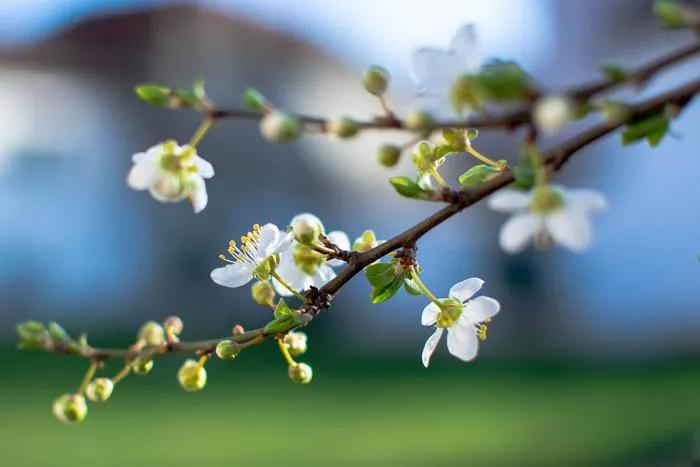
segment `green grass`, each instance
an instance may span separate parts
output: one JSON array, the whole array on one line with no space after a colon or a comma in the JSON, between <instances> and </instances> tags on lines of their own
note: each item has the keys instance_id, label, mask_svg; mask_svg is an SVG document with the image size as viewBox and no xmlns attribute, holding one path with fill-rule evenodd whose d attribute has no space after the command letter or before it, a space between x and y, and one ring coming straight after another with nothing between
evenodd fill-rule
<instances>
[{"instance_id":1,"label":"green grass","mask_svg":"<svg viewBox=\"0 0 700 467\"><path fill-rule=\"evenodd\" d=\"M469 367L452 360L439 360L428 372L410 362L357 362L349 364L316 359L314 383L303 387L288 382L280 361L260 368L257 361L214 362L209 369L209 384L202 393L181 393L174 378L177 360L159 362L150 377L129 377L115 392L112 399L103 405L91 404L88 420L79 426L67 426L54 421L49 408L52 398L76 385L84 362L64 357L35 354L7 355L2 359L6 369L0 393L0 464L9 466L38 465L110 466L261 465L592 465L628 463L641 457L665 455L667 446L684 450L692 430L700 425L700 365L657 366L653 368L592 368L559 364L506 364L483 361Z\"/></svg>"}]
</instances>

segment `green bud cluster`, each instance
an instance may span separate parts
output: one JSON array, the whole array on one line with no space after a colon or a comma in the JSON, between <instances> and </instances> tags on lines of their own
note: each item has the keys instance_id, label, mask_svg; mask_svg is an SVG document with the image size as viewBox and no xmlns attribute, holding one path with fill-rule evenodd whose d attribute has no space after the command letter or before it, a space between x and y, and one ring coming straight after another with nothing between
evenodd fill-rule
<instances>
[{"instance_id":1,"label":"green bud cluster","mask_svg":"<svg viewBox=\"0 0 700 467\"><path fill-rule=\"evenodd\" d=\"M86 418L88 410L85 399L82 395L76 394L63 394L53 401L52 409L53 413L58 420L67 423L74 423L81 422Z\"/></svg>"},{"instance_id":2,"label":"green bud cluster","mask_svg":"<svg viewBox=\"0 0 700 467\"><path fill-rule=\"evenodd\" d=\"M268 140L275 143L279 143L291 141L300 137L303 130L303 126L297 117L280 111L272 111L264 116L260 122L260 130L263 136Z\"/></svg>"},{"instance_id":3,"label":"green bud cluster","mask_svg":"<svg viewBox=\"0 0 700 467\"><path fill-rule=\"evenodd\" d=\"M375 247L379 245L380 241L377 241L374 231L370 230L366 230L353 242L352 247L353 251L363 252Z\"/></svg>"},{"instance_id":4,"label":"green bud cluster","mask_svg":"<svg viewBox=\"0 0 700 467\"><path fill-rule=\"evenodd\" d=\"M274 289L271 284L267 281L258 281L251 286L251 295L254 301L259 304L264 306L268 306L273 304L276 294Z\"/></svg>"},{"instance_id":5,"label":"green bud cluster","mask_svg":"<svg viewBox=\"0 0 700 467\"><path fill-rule=\"evenodd\" d=\"M177 378L179 383L184 390L190 392L199 391L205 387L207 379L207 373L203 366L193 359L187 359L180 368L177 374Z\"/></svg>"},{"instance_id":6,"label":"green bud cluster","mask_svg":"<svg viewBox=\"0 0 700 467\"><path fill-rule=\"evenodd\" d=\"M108 400L112 393L114 388L112 380L108 378L100 377L102 378L97 378L90 382L86 388L85 393L88 398L89 399L94 402L102 402Z\"/></svg>"},{"instance_id":7,"label":"green bud cluster","mask_svg":"<svg viewBox=\"0 0 700 467\"><path fill-rule=\"evenodd\" d=\"M401 147L391 144L382 144L378 150L377 155L377 160L380 165L387 167L391 167L395 166L398 162L400 158L401 154Z\"/></svg>"},{"instance_id":8,"label":"green bud cluster","mask_svg":"<svg viewBox=\"0 0 700 467\"><path fill-rule=\"evenodd\" d=\"M414 110L407 115L404 120L404 124L407 129L418 132L427 132L432 128L434 124L434 120L432 116L427 112L423 110Z\"/></svg>"},{"instance_id":9,"label":"green bud cluster","mask_svg":"<svg viewBox=\"0 0 700 467\"><path fill-rule=\"evenodd\" d=\"M132 372L136 374L143 375L147 375L153 369L154 363L152 359L148 359L141 357L139 357L132 362L131 367Z\"/></svg>"},{"instance_id":10,"label":"green bud cluster","mask_svg":"<svg viewBox=\"0 0 700 467\"><path fill-rule=\"evenodd\" d=\"M289 365L288 370L288 375L290 379L296 383L303 384L307 384L311 382L313 376L313 372L312 368L308 365L304 363L297 363L293 365Z\"/></svg>"},{"instance_id":11,"label":"green bud cluster","mask_svg":"<svg viewBox=\"0 0 700 467\"><path fill-rule=\"evenodd\" d=\"M215 351L217 356L222 360L231 360L235 358L240 352L240 347L238 343L232 340L223 340L217 344Z\"/></svg>"},{"instance_id":12,"label":"green bud cluster","mask_svg":"<svg viewBox=\"0 0 700 467\"><path fill-rule=\"evenodd\" d=\"M165 341L165 331L161 325L154 321L147 321L140 329L137 336L138 340L143 342L147 346L161 346Z\"/></svg>"},{"instance_id":13,"label":"green bud cluster","mask_svg":"<svg viewBox=\"0 0 700 467\"><path fill-rule=\"evenodd\" d=\"M297 332L291 331L284 336L284 343L292 356L296 357L303 354L307 351L307 335L302 332Z\"/></svg>"},{"instance_id":14,"label":"green bud cluster","mask_svg":"<svg viewBox=\"0 0 700 467\"><path fill-rule=\"evenodd\" d=\"M363 84L366 90L370 93L378 96L384 94L388 88L390 80L390 73L384 68L377 65L373 65L366 70L363 77Z\"/></svg>"},{"instance_id":15,"label":"green bud cluster","mask_svg":"<svg viewBox=\"0 0 700 467\"><path fill-rule=\"evenodd\" d=\"M349 138L354 136L359 132L359 127L356 121L348 117L344 116L339 118L331 120L327 123L327 128L329 132L340 138Z\"/></svg>"}]
</instances>

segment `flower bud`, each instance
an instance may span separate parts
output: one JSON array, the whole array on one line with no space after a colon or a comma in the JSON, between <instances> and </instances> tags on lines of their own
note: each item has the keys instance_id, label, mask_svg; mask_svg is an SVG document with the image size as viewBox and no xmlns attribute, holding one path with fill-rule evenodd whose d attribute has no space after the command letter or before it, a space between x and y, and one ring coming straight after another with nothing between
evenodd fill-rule
<instances>
[{"instance_id":1,"label":"flower bud","mask_svg":"<svg viewBox=\"0 0 700 467\"><path fill-rule=\"evenodd\" d=\"M232 328L232 333L233 335L242 334L245 332L244 328L239 323Z\"/></svg>"},{"instance_id":2,"label":"flower bud","mask_svg":"<svg viewBox=\"0 0 700 467\"><path fill-rule=\"evenodd\" d=\"M293 357L299 356L307 351L307 337L305 333L301 332L292 332L287 333L284 337L284 344L286 345L289 352Z\"/></svg>"},{"instance_id":3,"label":"flower bud","mask_svg":"<svg viewBox=\"0 0 700 467\"><path fill-rule=\"evenodd\" d=\"M390 76L388 71L384 68L380 66L374 65L367 69L364 74L363 83L366 90L372 94L377 95L381 95L385 93L388 87Z\"/></svg>"},{"instance_id":4,"label":"flower bud","mask_svg":"<svg viewBox=\"0 0 700 467\"><path fill-rule=\"evenodd\" d=\"M175 316L169 316L163 323L164 330L167 334L171 334L176 336L180 335L183 329L184 325L182 321L179 317Z\"/></svg>"},{"instance_id":5,"label":"flower bud","mask_svg":"<svg viewBox=\"0 0 700 467\"><path fill-rule=\"evenodd\" d=\"M152 359L137 358L132 364L131 368L133 372L137 374L144 375L148 374L152 369L154 364Z\"/></svg>"},{"instance_id":6,"label":"flower bud","mask_svg":"<svg viewBox=\"0 0 700 467\"><path fill-rule=\"evenodd\" d=\"M398 162L401 154L401 148L395 145L389 144L383 144L379 149L377 155L377 159L380 164L386 167L391 167L395 166Z\"/></svg>"},{"instance_id":7,"label":"flower bud","mask_svg":"<svg viewBox=\"0 0 700 467\"><path fill-rule=\"evenodd\" d=\"M87 398L94 402L102 402L108 400L113 391L114 385L111 379L102 377L95 379L87 385L85 393L86 393Z\"/></svg>"},{"instance_id":8,"label":"flower bud","mask_svg":"<svg viewBox=\"0 0 700 467\"><path fill-rule=\"evenodd\" d=\"M419 132L423 132L427 131L431 129L434 123L432 116L427 112L423 110L415 110L410 113L405 117L404 122L405 127L410 130Z\"/></svg>"},{"instance_id":9,"label":"flower bud","mask_svg":"<svg viewBox=\"0 0 700 467\"><path fill-rule=\"evenodd\" d=\"M138 339L143 341L147 346L158 346L163 344L165 340L165 335L163 327L155 321L147 321L140 329L138 335Z\"/></svg>"},{"instance_id":10,"label":"flower bud","mask_svg":"<svg viewBox=\"0 0 700 467\"><path fill-rule=\"evenodd\" d=\"M312 380L313 374L312 368L308 365L304 363L297 363L294 365L290 365L288 368L288 372L289 378L293 381L297 383L304 384L308 384Z\"/></svg>"},{"instance_id":11,"label":"flower bud","mask_svg":"<svg viewBox=\"0 0 700 467\"><path fill-rule=\"evenodd\" d=\"M259 304L266 306L270 305L274 302L275 296L275 291L271 284L267 281L259 281L251 286L251 294L254 301Z\"/></svg>"},{"instance_id":12,"label":"flower bud","mask_svg":"<svg viewBox=\"0 0 700 467\"><path fill-rule=\"evenodd\" d=\"M191 359L187 359L177 373L177 378L179 383L185 391L191 392L200 390L205 386L207 378L206 370L195 360Z\"/></svg>"},{"instance_id":13,"label":"flower bud","mask_svg":"<svg viewBox=\"0 0 700 467\"><path fill-rule=\"evenodd\" d=\"M322 228L320 224L312 218L308 216L301 216L293 222L292 228L295 239L300 243L305 244L309 244L318 240Z\"/></svg>"},{"instance_id":14,"label":"flower bud","mask_svg":"<svg viewBox=\"0 0 700 467\"><path fill-rule=\"evenodd\" d=\"M367 230L362 233L362 235L355 240L352 245L352 250L354 251L363 252L375 247L379 244L376 238L375 232L371 230Z\"/></svg>"},{"instance_id":15,"label":"flower bud","mask_svg":"<svg viewBox=\"0 0 700 467\"><path fill-rule=\"evenodd\" d=\"M67 423L81 422L86 418L88 410L84 396L77 394L63 394L53 401L52 409L53 413L58 420Z\"/></svg>"},{"instance_id":16,"label":"flower bud","mask_svg":"<svg viewBox=\"0 0 700 467\"><path fill-rule=\"evenodd\" d=\"M294 116L278 111L273 111L264 116L260 122L260 131L265 138L272 142L278 143L290 141L297 139L301 134L303 129L299 120Z\"/></svg>"},{"instance_id":17,"label":"flower bud","mask_svg":"<svg viewBox=\"0 0 700 467\"><path fill-rule=\"evenodd\" d=\"M240 351L240 347L238 343L234 341L230 340L223 340L217 344L216 349L216 355L222 360L232 360L238 355Z\"/></svg>"},{"instance_id":18,"label":"flower bud","mask_svg":"<svg viewBox=\"0 0 700 467\"><path fill-rule=\"evenodd\" d=\"M533 119L535 124L538 129L546 133L553 133L562 129L571 119L574 113L574 108L570 99L564 96L556 96L552 95L543 97L536 102L533 111Z\"/></svg>"},{"instance_id":19,"label":"flower bud","mask_svg":"<svg viewBox=\"0 0 700 467\"><path fill-rule=\"evenodd\" d=\"M630 107L626 104L619 102L608 100L600 102L596 103L596 105L600 110L602 115L606 122L612 125L620 124L630 119L631 111Z\"/></svg>"},{"instance_id":20,"label":"flower bud","mask_svg":"<svg viewBox=\"0 0 700 467\"><path fill-rule=\"evenodd\" d=\"M341 138L348 138L356 135L359 129L358 124L352 119L348 117L345 116L329 121L327 125L328 131L333 134Z\"/></svg>"},{"instance_id":21,"label":"flower bud","mask_svg":"<svg viewBox=\"0 0 700 467\"><path fill-rule=\"evenodd\" d=\"M695 25L699 21L698 13L675 1L667 0L657 0L653 6L654 13L658 20L664 27L672 29L682 28Z\"/></svg>"}]
</instances>

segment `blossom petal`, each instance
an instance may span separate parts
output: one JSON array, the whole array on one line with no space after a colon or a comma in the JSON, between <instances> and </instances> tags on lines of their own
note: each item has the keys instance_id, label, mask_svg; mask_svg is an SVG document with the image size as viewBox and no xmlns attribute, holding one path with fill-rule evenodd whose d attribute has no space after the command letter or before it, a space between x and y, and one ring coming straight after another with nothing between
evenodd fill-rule
<instances>
[{"instance_id":1,"label":"blossom petal","mask_svg":"<svg viewBox=\"0 0 700 467\"><path fill-rule=\"evenodd\" d=\"M464 68L461 72L475 70L480 64L480 57L475 24L465 24L454 35L450 42L450 49L457 55L458 61L462 63Z\"/></svg>"},{"instance_id":2,"label":"blossom petal","mask_svg":"<svg viewBox=\"0 0 700 467\"><path fill-rule=\"evenodd\" d=\"M474 277L476 278L470 278L457 283L450 288L449 293L449 297L459 300L460 302L464 302L471 298L478 290L480 290L484 283L482 279Z\"/></svg>"},{"instance_id":3,"label":"blossom petal","mask_svg":"<svg viewBox=\"0 0 700 467\"><path fill-rule=\"evenodd\" d=\"M312 285L318 288L322 287L325 284L336 276L335 271L330 267L326 265L321 265L313 275L308 277L312 279L305 285L304 290L308 289Z\"/></svg>"},{"instance_id":4,"label":"blossom petal","mask_svg":"<svg viewBox=\"0 0 700 467\"><path fill-rule=\"evenodd\" d=\"M194 156L194 162L197 169L198 174L202 177L206 179L213 177L215 173L212 164L207 161L199 156Z\"/></svg>"},{"instance_id":5,"label":"blossom petal","mask_svg":"<svg viewBox=\"0 0 700 467\"><path fill-rule=\"evenodd\" d=\"M249 282L252 278L254 267L251 263L238 262L237 263L229 264L221 268L218 268L212 271L210 275L212 280L219 285L230 287L237 287L242 286Z\"/></svg>"},{"instance_id":6,"label":"blossom petal","mask_svg":"<svg viewBox=\"0 0 700 467\"><path fill-rule=\"evenodd\" d=\"M195 213L199 213L207 206L208 200L208 196L205 183L202 178L197 177L193 183L193 187L190 196L192 202L193 208Z\"/></svg>"},{"instance_id":7,"label":"blossom petal","mask_svg":"<svg viewBox=\"0 0 700 467\"><path fill-rule=\"evenodd\" d=\"M465 63L461 63L460 57L455 51L432 48L420 48L412 54L411 73L414 81L420 92L424 94L428 92L442 96L447 94L454 80L462 73L469 71Z\"/></svg>"},{"instance_id":8,"label":"blossom petal","mask_svg":"<svg viewBox=\"0 0 700 467\"><path fill-rule=\"evenodd\" d=\"M266 258L275 252L275 249L278 245L280 238L280 232L277 226L271 223L263 225L259 232L258 246L258 255L260 260Z\"/></svg>"},{"instance_id":9,"label":"blossom petal","mask_svg":"<svg viewBox=\"0 0 700 467\"><path fill-rule=\"evenodd\" d=\"M465 304L465 312L461 315L466 317L467 319L473 323L481 323L497 314L500 310L500 303L496 300L490 297L484 296L479 296Z\"/></svg>"},{"instance_id":10,"label":"blossom petal","mask_svg":"<svg viewBox=\"0 0 700 467\"><path fill-rule=\"evenodd\" d=\"M422 354L422 362L425 368L429 367L430 360L443 334L444 328L436 328L435 332L428 338L423 349Z\"/></svg>"},{"instance_id":11,"label":"blossom petal","mask_svg":"<svg viewBox=\"0 0 700 467\"><path fill-rule=\"evenodd\" d=\"M434 303L430 302L424 309L421 316L421 325L428 326L433 325L436 321L438 314L440 310L438 306Z\"/></svg>"},{"instance_id":12,"label":"blossom petal","mask_svg":"<svg viewBox=\"0 0 700 467\"><path fill-rule=\"evenodd\" d=\"M291 253L280 255L280 263L276 269L277 274L283 279L292 287L297 290L306 290L308 287L309 276L302 271L296 264ZM293 294L285 287L274 278L272 282L275 289L281 296L292 296Z\"/></svg>"},{"instance_id":13,"label":"blossom petal","mask_svg":"<svg viewBox=\"0 0 700 467\"><path fill-rule=\"evenodd\" d=\"M294 236L293 232L288 232L283 236L282 236L277 245L275 249L276 252L281 253L288 250L289 246L294 242Z\"/></svg>"},{"instance_id":14,"label":"blossom petal","mask_svg":"<svg viewBox=\"0 0 700 467\"><path fill-rule=\"evenodd\" d=\"M327 234L328 239L333 243L343 250L350 250L350 241L348 235L341 231L334 231ZM327 264L331 266L336 267L343 265L344 261L337 259L327 260Z\"/></svg>"},{"instance_id":15,"label":"blossom petal","mask_svg":"<svg viewBox=\"0 0 700 467\"><path fill-rule=\"evenodd\" d=\"M132 166L128 174L127 181L128 185L133 189L138 190L144 190L150 188L157 183L160 173L157 163L147 160L143 160Z\"/></svg>"},{"instance_id":16,"label":"blossom petal","mask_svg":"<svg viewBox=\"0 0 700 467\"><path fill-rule=\"evenodd\" d=\"M507 220L502 227L500 232L499 241L501 248L505 251L512 254L520 252L526 247L537 231L540 227L541 223L540 219L534 215L528 212L526 213L514 215Z\"/></svg>"},{"instance_id":17,"label":"blossom petal","mask_svg":"<svg viewBox=\"0 0 700 467\"><path fill-rule=\"evenodd\" d=\"M545 223L547 230L554 240L561 245L575 252L580 252L586 249L590 245L592 238L592 234L590 225L585 213L574 209L566 208L546 216Z\"/></svg>"},{"instance_id":18,"label":"blossom petal","mask_svg":"<svg viewBox=\"0 0 700 467\"><path fill-rule=\"evenodd\" d=\"M455 325L448 329L447 344L449 352L454 356L463 361L471 361L477 356L478 348L478 339L473 328L466 326Z\"/></svg>"},{"instance_id":19,"label":"blossom petal","mask_svg":"<svg viewBox=\"0 0 700 467\"><path fill-rule=\"evenodd\" d=\"M566 202L567 208L577 209L587 213L597 211L601 211L607 209L607 201L605 196L601 193L597 191L588 189L576 189L572 190L566 190Z\"/></svg>"},{"instance_id":20,"label":"blossom petal","mask_svg":"<svg viewBox=\"0 0 700 467\"><path fill-rule=\"evenodd\" d=\"M509 189L499 191L490 196L487 201L489 208L498 212L503 212L508 213L526 209L530 203L531 197L529 193Z\"/></svg>"}]
</instances>

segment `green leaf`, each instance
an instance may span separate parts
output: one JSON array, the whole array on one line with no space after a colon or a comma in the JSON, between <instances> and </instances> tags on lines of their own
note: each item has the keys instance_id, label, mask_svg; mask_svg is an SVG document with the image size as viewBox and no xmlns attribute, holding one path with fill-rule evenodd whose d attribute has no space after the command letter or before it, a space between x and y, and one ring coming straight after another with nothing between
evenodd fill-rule
<instances>
[{"instance_id":1,"label":"green leaf","mask_svg":"<svg viewBox=\"0 0 700 467\"><path fill-rule=\"evenodd\" d=\"M392 263L376 263L368 266L364 269L365 276L370 285L376 288L381 288L386 286L393 282L396 276L395 268Z\"/></svg>"},{"instance_id":2,"label":"green leaf","mask_svg":"<svg viewBox=\"0 0 700 467\"><path fill-rule=\"evenodd\" d=\"M621 83L629 80L630 76L629 72L621 66L611 64L600 66L600 72L609 80L614 83Z\"/></svg>"},{"instance_id":3,"label":"green leaf","mask_svg":"<svg viewBox=\"0 0 700 467\"><path fill-rule=\"evenodd\" d=\"M373 304L381 303L387 300L396 295L396 294L401 288L404 282L402 275L396 276L393 281L387 285L383 287L377 287L373 289L370 295L371 300Z\"/></svg>"},{"instance_id":4,"label":"green leaf","mask_svg":"<svg viewBox=\"0 0 700 467\"><path fill-rule=\"evenodd\" d=\"M171 90L169 87L158 83L145 83L134 86L134 90L138 97L142 100L153 105L164 107L168 105L170 100Z\"/></svg>"},{"instance_id":5,"label":"green leaf","mask_svg":"<svg viewBox=\"0 0 700 467\"><path fill-rule=\"evenodd\" d=\"M245 90L243 97L243 102L244 106L252 110L260 111L267 107L267 101L263 94L254 88L250 87Z\"/></svg>"},{"instance_id":6,"label":"green leaf","mask_svg":"<svg viewBox=\"0 0 700 467\"><path fill-rule=\"evenodd\" d=\"M411 198L419 198L424 197L425 191L420 185L410 178L405 176L390 178L389 182L400 195Z\"/></svg>"},{"instance_id":7,"label":"green leaf","mask_svg":"<svg viewBox=\"0 0 700 467\"><path fill-rule=\"evenodd\" d=\"M460 176L459 179L462 188L467 189L472 188L498 174L499 170L489 165L484 164L480 164L471 168Z\"/></svg>"},{"instance_id":8,"label":"green leaf","mask_svg":"<svg viewBox=\"0 0 700 467\"><path fill-rule=\"evenodd\" d=\"M641 140L645 138L651 147L656 147L661 141L667 133L670 125L669 120L664 110L662 110L635 120L628 125L622 135L622 145L628 145Z\"/></svg>"},{"instance_id":9,"label":"green leaf","mask_svg":"<svg viewBox=\"0 0 700 467\"><path fill-rule=\"evenodd\" d=\"M683 28L691 25L691 19L693 15L684 7L677 2L668 0L657 0L653 6L653 11L657 19L664 28L674 29Z\"/></svg>"},{"instance_id":10,"label":"green leaf","mask_svg":"<svg viewBox=\"0 0 700 467\"><path fill-rule=\"evenodd\" d=\"M48 332L52 339L56 341L66 342L67 341L71 341L71 339L67 332L57 323L52 321L48 326Z\"/></svg>"},{"instance_id":11,"label":"green leaf","mask_svg":"<svg viewBox=\"0 0 700 467\"><path fill-rule=\"evenodd\" d=\"M526 145L523 150L519 163L511 169L512 170L515 180L512 186L519 189L528 190L534 186L535 180L535 165L533 161L535 157L539 157L535 148L530 145Z\"/></svg>"},{"instance_id":12,"label":"green leaf","mask_svg":"<svg viewBox=\"0 0 700 467\"><path fill-rule=\"evenodd\" d=\"M200 101L206 97L204 82L204 77L198 77L194 82L192 87L192 91L195 98Z\"/></svg>"},{"instance_id":13,"label":"green leaf","mask_svg":"<svg viewBox=\"0 0 700 467\"><path fill-rule=\"evenodd\" d=\"M180 88L175 90L175 94L180 101L181 105L188 107L192 107L199 102L199 100L193 89L187 88Z\"/></svg>"},{"instance_id":14,"label":"green leaf","mask_svg":"<svg viewBox=\"0 0 700 467\"><path fill-rule=\"evenodd\" d=\"M293 314L293 310L288 306L284 300L280 298L274 311L273 317L277 319Z\"/></svg>"},{"instance_id":15,"label":"green leaf","mask_svg":"<svg viewBox=\"0 0 700 467\"><path fill-rule=\"evenodd\" d=\"M411 295L418 296L418 295L422 295L422 291L418 288L414 281L410 278L405 276L404 278L404 282L403 286L405 291Z\"/></svg>"},{"instance_id":16,"label":"green leaf","mask_svg":"<svg viewBox=\"0 0 700 467\"><path fill-rule=\"evenodd\" d=\"M289 314L273 320L267 323L264 328L264 333L269 335L270 334L275 334L286 331L296 326L295 318L294 314Z\"/></svg>"},{"instance_id":17,"label":"green leaf","mask_svg":"<svg viewBox=\"0 0 700 467\"><path fill-rule=\"evenodd\" d=\"M28 321L19 324L16 329L18 335L20 339L19 348L24 349L37 349L42 347L44 341L50 338L49 334L42 322Z\"/></svg>"},{"instance_id":18,"label":"green leaf","mask_svg":"<svg viewBox=\"0 0 700 467\"><path fill-rule=\"evenodd\" d=\"M530 80L528 76L518 64L512 61L502 60L494 60L484 65L475 78L481 92L485 98L496 101L525 99L530 93L531 89Z\"/></svg>"}]
</instances>

